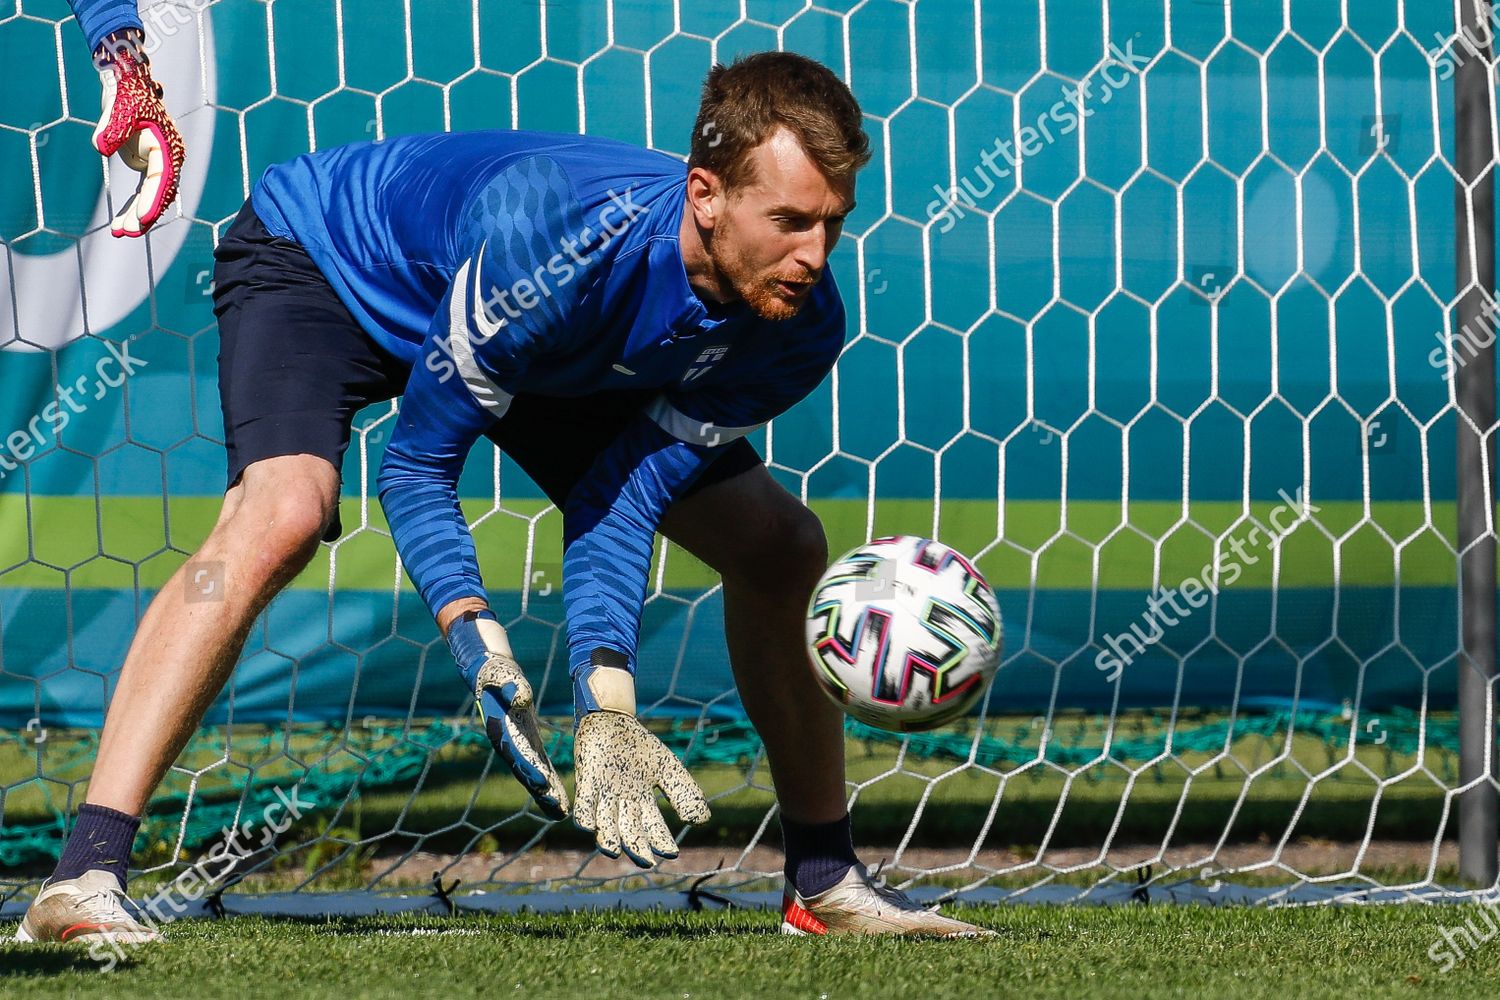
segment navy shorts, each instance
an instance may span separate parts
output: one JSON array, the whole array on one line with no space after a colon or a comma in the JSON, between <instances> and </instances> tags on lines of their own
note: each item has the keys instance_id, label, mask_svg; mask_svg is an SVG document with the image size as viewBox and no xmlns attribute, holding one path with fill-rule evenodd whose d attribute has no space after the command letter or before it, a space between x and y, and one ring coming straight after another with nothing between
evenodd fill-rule
<instances>
[{"instance_id":1,"label":"navy shorts","mask_svg":"<svg viewBox=\"0 0 1500 1000\"><path fill-rule=\"evenodd\" d=\"M364 407L401 395L411 366L383 349L357 322L306 252L295 242L270 235L247 202L215 248L214 305L220 332L219 379L228 464L227 487L234 487L249 464L269 458L302 453L322 457L339 470L350 441L353 418ZM514 460L556 505L560 506L625 423L658 393L652 389L563 399L518 393L506 414L486 435ZM762 464L761 458L748 442L741 438L729 445L692 485L688 494ZM336 539L342 530L336 515L325 540Z\"/></svg>"}]
</instances>

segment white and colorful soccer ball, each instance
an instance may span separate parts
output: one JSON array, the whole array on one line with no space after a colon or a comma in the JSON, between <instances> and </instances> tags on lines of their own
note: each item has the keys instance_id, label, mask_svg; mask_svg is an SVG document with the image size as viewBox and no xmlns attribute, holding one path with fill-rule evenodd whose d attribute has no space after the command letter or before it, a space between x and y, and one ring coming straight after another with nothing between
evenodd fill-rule
<instances>
[{"instance_id":1,"label":"white and colorful soccer ball","mask_svg":"<svg viewBox=\"0 0 1500 1000\"><path fill-rule=\"evenodd\" d=\"M966 557L942 543L917 536L880 537L845 554L831 565L812 592L807 622L807 636L814 673L825 691L853 718L876 727L899 732L932 729L964 715L983 694L998 667L1002 638L1001 616L992 589Z\"/></svg>"}]
</instances>

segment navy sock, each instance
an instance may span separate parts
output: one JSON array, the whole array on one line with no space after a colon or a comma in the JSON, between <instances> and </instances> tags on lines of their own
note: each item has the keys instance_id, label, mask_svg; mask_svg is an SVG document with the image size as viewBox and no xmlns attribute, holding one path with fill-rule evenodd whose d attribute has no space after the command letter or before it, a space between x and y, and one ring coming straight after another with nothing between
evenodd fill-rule
<instances>
[{"instance_id":1,"label":"navy sock","mask_svg":"<svg viewBox=\"0 0 1500 1000\"><path fill-rule=\"evenodd\" d=\"M815 895L835 885L858 860L853 848L850 816L846 813L841 819L825 824L802 824L782 818L781 823L785 849L785 876L804 897Z\"/></svg>"},{"instance_id":2,"label":"navy sock","mask_svg":"<svg viewBox=\"0 0 1500 1000\"><path fill-rule=\"evenodd\" d=\"M140 819L108 808L86 803L80 808L76 822L52 877L52 881L75 878L90 870L106 870L115 874L124 885L132 844L140 825Z\"/></svg>"}]
</instances>

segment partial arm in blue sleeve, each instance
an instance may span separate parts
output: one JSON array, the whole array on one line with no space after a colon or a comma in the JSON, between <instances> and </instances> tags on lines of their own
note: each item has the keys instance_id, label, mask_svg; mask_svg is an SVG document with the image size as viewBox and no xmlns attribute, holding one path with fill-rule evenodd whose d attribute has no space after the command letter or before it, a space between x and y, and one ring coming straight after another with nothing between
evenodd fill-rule
<instances>
[{"instance_id":1,"label":"partial arm in blue sleeve","mask_svg":"<svg viewBox=\"0 0 1500 1000\"><path fill-rule=\"evenodd\" d=\"M125 28L144 30L137 7L137 0L69 0L70 6L80 27L87 39L91 52L96 52L108 35Z\"/></svg>"},{"instance_id":2,"label":"partial arm in blue sleeve","mask_svg":"<svg viewBox=\"0 0 1500 1000\"><path fill-rule=\"evenodd\" d=\"M568 350L566 327L561 321L578 282L514 319L497 310L497 291L513 287L517 276L531 275L568 233L580 231L577 202L560 167L548 157L530 157L508 167L474 197L473 228L461 236L477 247L456 273L422 348L404 396L396 430L387 450L379 481L381 499L405 567L435 617L453 599L484 596L471 536L458 505L457 484L467 453L482 433L505 413L534 355ZM504 212L476 211L492 204L508 206Z\"/></svg>"},{"instance_id":3,"label":"partial arm in blue sleeve","mask_svg":"<svg viewBox=\"0 0 1500 1000\"><path fill-rule=\"evenodd\" d=\"M753 431L806 396L824 379L842 347L844 315L840 306L826 321L783 352L773 352L765 365L744 382L691 392L668 391L621 433L570 496L565 512L564 597L568 622L569 660L579 715L596 709L586 679L595 666L623 667L634 674L641 616L654 536L662 516L728 443Z\"/></svg>"},{"instance_id":4,"label":"partial arm in blue sleeve","mask_svg":"<svg viewBox=\"0 0 1500 1000\"><path fill-rule=\"evenodd\" d=\"M473 292L488 287L484 247L460 267L412 371L379 479L380 497L405 568L442 628L466 688L474 694L487 738L507 766L547 816L559 820L568 814L567 793L542 744L531 689L498 620L488 608L472 536L459 505L458 482L466 458L474 443L508 408L515 376L525 367L534 341L486 310L485 296ZM493 357L481 363L475 348L487 348Z\"/></svg>"},{"instance_id":5,"label":"partial arm in blue sleeve","mask_svg":"<svg viewBox=\"0 0 1500 1000\"><path fill-rule=\"evenodd\" d=\"M485 598L473 541L459 505L457 485L467 455L481 435L506 412L512 396L502 385L524 364L524 347L496 334L495 321L481 301L476 305L471 275L483 273L483 247L475 260L465 263L458 272L409 379L378 481L379 494L404 566L435 618L448 603L465 597ZM509 360L505 373L478 363L473 345L491 340L491 355Z\"/></svg>"},{"instance_id":6,"label":"partial arm in blue sleeve","mask_svg":"<svg viewBox=\"0 0 1500 1000\"><path fill-rule=\"evenodd\" d=\"M645 414L636 417L595 464L567 501L564 522L564 595L568 624L569 658L580 714L594 709L581 678L596 663L635 669L635 652L653 542L658 523L671 503L685 491L715 456L714 447L678 440Z\"/></svg>"}]
</instances>

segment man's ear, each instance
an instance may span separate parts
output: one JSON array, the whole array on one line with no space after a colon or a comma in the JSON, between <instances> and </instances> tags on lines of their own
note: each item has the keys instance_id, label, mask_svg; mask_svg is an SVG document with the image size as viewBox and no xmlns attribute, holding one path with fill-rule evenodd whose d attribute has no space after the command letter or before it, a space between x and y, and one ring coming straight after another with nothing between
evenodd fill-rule
<instances>
[{"instance_id":1,"label":"man's ear","mask_svg":"<svg viewBox=\"0 0 1500 1000\"><path fill-rule=\"evenodd\" d=\"M687 181L687 197L689 206L699 227L709 230L713 229L718 218L722 214L724 206L724 194L721 179L712 171L702 167L695 167L689 170Z\"/></svg>"}]
</instances>

